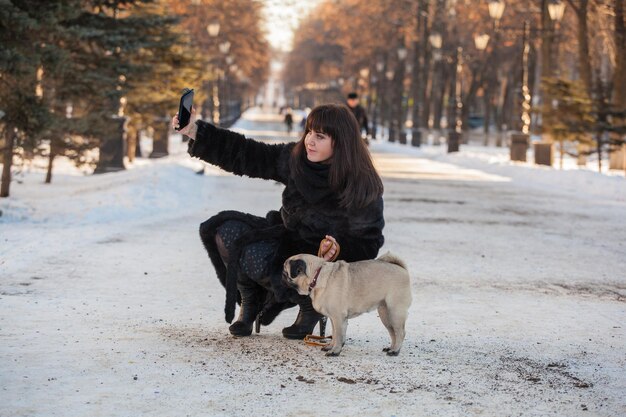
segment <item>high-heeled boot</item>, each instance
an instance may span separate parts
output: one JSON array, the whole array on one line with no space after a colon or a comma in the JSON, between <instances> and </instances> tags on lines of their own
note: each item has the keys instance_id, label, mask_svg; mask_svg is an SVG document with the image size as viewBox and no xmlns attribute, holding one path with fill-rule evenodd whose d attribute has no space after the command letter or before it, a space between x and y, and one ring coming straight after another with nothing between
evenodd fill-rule
<instances>
[{"instance_id":1,"label":"high-heeled boot","mask_svg":"<svg viewBox=\"0 0 626 417\"><path fill-rule=\"evenodd\" d=\"M229 327L230 333L234 336L241 337L251 335L254 322L261 308L262 301L261 292L259 289L252 286L246 286L238 284L238 290L241 296L241 303L238 320Z\"/></svg>"},{"instance_id":2,"label":"high-heeled boot","mask_svg":"<svg viewBox=\"0 0 626 417\"><path fill-rule=\"evenodd\" d=\"M283 329L282 332L284 337L290 339L302 339L306 336L312 333L317 323L322 319L323 315L314 310L310 297L306 297L305 299L299 302L300 310L294 323L290 326Z\"/></svg>"}]
</instances>

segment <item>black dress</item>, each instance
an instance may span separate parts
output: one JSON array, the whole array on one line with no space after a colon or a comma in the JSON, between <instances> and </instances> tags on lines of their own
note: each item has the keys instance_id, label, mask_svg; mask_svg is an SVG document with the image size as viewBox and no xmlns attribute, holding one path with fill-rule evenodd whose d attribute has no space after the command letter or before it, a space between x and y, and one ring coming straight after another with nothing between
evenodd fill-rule
<instances>
[{"instance_id":1,"label":"black dress","mask_svg":"<svg viewBox=\"0 0 626 417\"><path fill-rule=\"evenodd\" d=\"M270 145L249 139L240 134L199 121L196 139L189 142L189 154L235 174L277 181L285 185L280 211L270 211L264 218L236 211L225 211L217 214L200 225L200 235L219 278L226 289L225 317L228 322L232 322L237 298L237 282L244 283L249 280L257 284L267 292L266 307L274 303L295 303L298 299L296 292L286 287L281 280L283 262L290 256L301 253L316 254L321 240L327 235L334 236L341 248L339 259L350 262L375 258L384 241L382 232L384 225L382 196L366 207L356 210L348 210L339 206L337 197L328 186L328 175L329 165L310 162L304 157L302 175L295 175L290 169L289 163L295 143ZM216 233L220 234L229 253L228 265L224 264L219 254L215 240Z\"/></svg>"}]
</instances>

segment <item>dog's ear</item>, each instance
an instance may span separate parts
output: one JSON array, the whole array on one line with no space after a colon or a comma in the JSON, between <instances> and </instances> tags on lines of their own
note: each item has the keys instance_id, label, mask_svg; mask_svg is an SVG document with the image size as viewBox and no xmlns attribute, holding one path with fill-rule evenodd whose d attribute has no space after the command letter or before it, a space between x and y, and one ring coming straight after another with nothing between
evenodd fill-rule
<instances>
[{"instance_id":1,"label":"dog's ear","mask_svg":"<svg viewBox=\"0 0 626 417\"><path fill-rule=\"evenodd\" d=\"M290 276L292 279L302 274L306 274L306 264L303 260L299 259L295 260L290 261Z\"/></svg>"}]
</instances>

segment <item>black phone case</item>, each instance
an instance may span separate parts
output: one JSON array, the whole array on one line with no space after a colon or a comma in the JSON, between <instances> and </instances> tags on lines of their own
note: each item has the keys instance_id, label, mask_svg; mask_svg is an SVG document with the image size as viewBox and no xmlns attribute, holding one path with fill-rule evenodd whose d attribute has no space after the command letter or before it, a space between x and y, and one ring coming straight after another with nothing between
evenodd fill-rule
<instances>
[{"instance_id":1,"label":"black phone case","mask_svg":"<svg viewBox=\"0 0 626 417\"><path fill-rule=\"evenodd\" d=\"M178 131L188 125L190 120L193 101L194 94L194 90L190 89L184 93L181 97L179 107L178 116L179 122L179 126Z\"/></svg>"}]
</instances>

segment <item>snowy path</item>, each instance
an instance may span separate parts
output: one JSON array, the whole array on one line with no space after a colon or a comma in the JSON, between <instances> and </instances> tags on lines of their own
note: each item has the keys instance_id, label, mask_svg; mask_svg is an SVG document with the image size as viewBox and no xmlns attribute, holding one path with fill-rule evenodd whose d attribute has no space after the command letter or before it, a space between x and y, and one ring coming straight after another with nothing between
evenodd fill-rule
<instances>
[{"instance_id":1,"label":"snowy path","mask_svg":"<svg viewBox=\"0 0 626 417\"><path fill-rule=\"evenodd\" d=\"M123 173L84 177L58 174L52 186L41 185L42 174L28 174L12 188L13 197L0 203L0 416L239 416L244 415L309 416L333 413L341 416L590 415L613 416L626 414L626 241L626 186L623 179L494 164L457 155L447 156L433 147L421 151L390 144L372 143L375 161L385 179L386 247L406 259L412 275L414 299L407 328L407 340L401 355L393 359L382 354L388 335L374 312L350 321L347 344L339 358L327 358L315 348L281 338L281 328L291 323L297 310L288 310L256 336L232 339L223 318L224 295L197 236L197 224L219 210L238 209L261 215L279 206L281 187L273 183L231 176L208 166L204 177L193 173L201 164L187 159L180 144L174 142L170 158L143 162ZM276 129L257 117L240 122L247 131Z\"/></svg>"}]
</instances>

